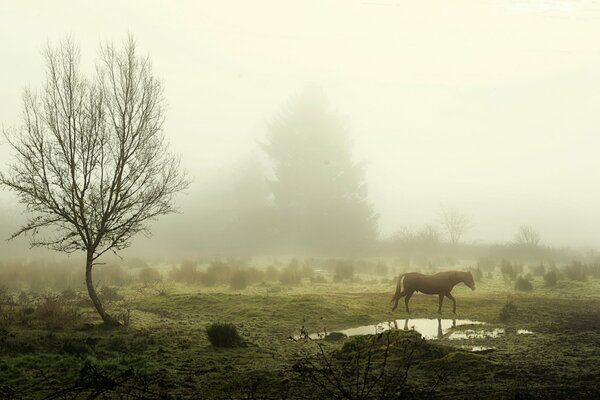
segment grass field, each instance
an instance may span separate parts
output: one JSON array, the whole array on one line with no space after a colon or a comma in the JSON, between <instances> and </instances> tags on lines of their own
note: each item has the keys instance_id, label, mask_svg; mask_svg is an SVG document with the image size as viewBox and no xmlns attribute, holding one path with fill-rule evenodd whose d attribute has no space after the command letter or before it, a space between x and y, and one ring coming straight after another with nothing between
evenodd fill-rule
<instances>
[{"instance_id":1,"label":"grass field","mask_svg":"<svg viewBox=\"0 0 600 400\"><path fill-rule=\"evenodd\" d=\"M227 286L205 287L182 284L169 284L162 294L138 284L118 288L118 293L128 299L129 326L110 329L104 328L83 295L77 303L76 317L64 323L50 323L32 318L22 322L4 323L0 339L0 398L36 399L95 380L109 379L131 385L131 390L147 390L145 397L196 398L321 398L325 395L294 368L298 361L319 354L320 348L314 340L289 340L304 327L309 332L337 330L407 317L402 306L392 314L389 303L396 285L387 281L367 283L308 283L288 287L279 283L256 284L240 291L232 291ZM534 290L527 292L517 291L497 272L491 277L482 278L474 292L461 284L453 292L458 303L456 318L484 321L486 326L459 326L456 331L502 328L500 336L453 340L447 338L429 341L412 361L404 392L419 397L454 398L591 398L600 395L600 279L590 279L584 282L561 280L555 288L545 288L541 277L533 278ZM228 322L236 325L245 345L233 348L215 348L208 341L206 326L214 322ZM417 294L411 300L411 318L437 318L437 297ZM336 342L323 341L322 347L327 355L344 348L355 339L344 339ZM472 353L467 349L474 346L493 347L492 351L482 354ZM452 318L451 303L446 301L443 318ZM106 399L116 395L107 388ZM532 334L519 334L518 330L529 330ZM395 332L396 337L411 333ZM440 377L434 391L429 391Z\"/></svg>"}]
</instances>

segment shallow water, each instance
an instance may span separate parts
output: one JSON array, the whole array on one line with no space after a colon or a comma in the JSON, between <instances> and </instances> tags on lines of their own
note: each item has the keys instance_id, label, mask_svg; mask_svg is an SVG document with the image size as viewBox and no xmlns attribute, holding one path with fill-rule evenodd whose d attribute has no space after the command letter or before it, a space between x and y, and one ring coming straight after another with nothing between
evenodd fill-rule
<instances>
[{"instance_id":1,"label":"shallow water","mask_svg":"<svg viewBox=\"0 0 600 400\"><path fill-rule=\"evenodd\" d=\"M391 329L414 330L420 333L427 340L439 339L460 340L483 339L493 339L505 334L505 330L501 328L485 329L472 329L450 330L461 326L465 327L470 326L485 325L485 322L466 319L429 319L420 318L416 319L401 319L370 325L361 326L338 331L334 332L337 334L342 334L346 336L371 335L381 333ZM291 339L296 340L307 337L316 340L325 338L329 333L325 331L318 333L306 334L293 336ZM534 333L528 330L519 329L516 334L525 335L529 335ZM478 351L490 349L490 348L477 347L470 351Z\"/></svg>"},{"instance_id":2,"label":"shallow water","mask_svg":"<svg viewBox=\"0 0 600 400\"><path fill-rule=\"evenodd\" d=\"M505 333L504 329L496 328L497 329L485 330L476 330L468 329L468 330L452 332L448 337L448 339L453 340L482 339L487 338L496 338Z\"/></svg>"},{"instance_id":3,"label":"shallow water","mask_svg":"<svg viewBox=\"0 0 600 400\"><path fill-rule=\"evenodd\" d=\"M451 328L459 326L470 325L480 325L485 324L484 322L465 319L424 319L403 319L381 323L374 325L361 326L340 331L348 336L365 335L379 333L392 329L414 330L419 332L425 339L440 339L444 337Z\"/></svg>"},{"instance_id":4,"label":"shallow water","mask_svg":"<svg viewBox=\"0 0 600 400\"><path fill-rule=\"evenodd\" d=\"M463 319L422 319L401 319L393 321L384 322L372 325L367 325L336 331L347 336L367 335L381 333L391 329L413 330L417 331L426 339L442 339L448 334L449 330L458 326L481 325L485 324L485 322ZM311 339L323 339L327 334L325 331L320 333L314 333L307 335L297 335L293 336L293 340L298 340L307 336Z\"/></svg>"}]
</instances>

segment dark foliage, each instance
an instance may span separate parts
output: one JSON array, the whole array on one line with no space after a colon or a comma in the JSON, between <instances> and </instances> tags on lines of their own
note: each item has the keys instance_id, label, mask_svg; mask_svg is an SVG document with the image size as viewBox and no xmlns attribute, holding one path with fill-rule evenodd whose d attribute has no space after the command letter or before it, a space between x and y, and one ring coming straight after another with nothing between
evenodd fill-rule
<instances>
[{"instance_id":1,"label":"dark foliage","mask_svg":"<svg viewBox=\"0 0 600 400\"><path fill-rule=\"evenodd\" d=\"M206 332L209 340L212 345L216 347L236 347L243 346L244 342L238 333L237 328L234 324L230 323L222 323L212 323L206 327Z\"/></svg>"},{"instance_id":2,"label":"dark foliage","mask_svg":"<svg viewBox=\"0 0 600 400\"><path fill-rule=\"evenodd\" d=\"M529 291L533 290L533 286L529 279L528 278L521 275L519 275L515 281L515 288L516 290L525 291Z\"/></svg>"}]
</instances>

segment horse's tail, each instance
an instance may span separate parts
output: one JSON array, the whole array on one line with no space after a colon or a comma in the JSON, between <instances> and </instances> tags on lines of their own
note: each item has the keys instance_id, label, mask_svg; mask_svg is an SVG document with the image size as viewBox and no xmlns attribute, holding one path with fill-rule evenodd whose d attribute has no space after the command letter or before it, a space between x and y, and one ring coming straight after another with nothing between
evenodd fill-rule
<instances>
[{"instance_id":1,"label":"horse's tail","mask_svg":"<svg viewBox=\"0 0 600 400\"><path fill-rule=\"evenodd\" d=\"M400 297L401 292L402 294L403 279L406 274L402 274L398 277L396 291L394 295L391 300L391 302L395 302L393 308L392 306L392 311L393 311L397 308Z\"/></svg>"}]
</instances>

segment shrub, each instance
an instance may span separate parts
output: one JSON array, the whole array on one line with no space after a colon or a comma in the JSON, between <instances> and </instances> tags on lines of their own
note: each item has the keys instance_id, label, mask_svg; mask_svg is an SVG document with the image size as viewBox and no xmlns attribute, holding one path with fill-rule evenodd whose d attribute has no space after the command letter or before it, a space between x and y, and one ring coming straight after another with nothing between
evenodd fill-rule
<instances>
[{"instance_id":1,"label":"shrub","mask_svg":"<svg viewBox=\"0 0 600 400\"><path fill-rule=\"evenodd\" d=\"M389 272L389 268L385 263L381 262L380 262L376 264L375 269L374 271L376 275L383 277L387 276Z\"/></svg>"},{"instance_id":2,"label":"shrub","mask_svg":"<svg viewBox=\"0 0 600 400\"><path fill-rule=\"evenodd\" d=\"M237 270L231 277L230 282L230 289L235 290L245 290L248 284L248 280L245 271L241 270Z\"/></svg>"},{"instance_id":3,"label":"shrub","mask_svg":"<svg viewBox=\"0 0 600 400\"><path fill-rule=\"evenodd\" d=\"M587 267L579 261L574 261L569 265L565 266L564 269L565 275L568 279L578 281L587 281Z\"/></svg>"},{"instance_id":4,"label":"shrub","mask_svg":"<svg viewBox=\"0 0 600 400\"><path fill-rule=\"evenodd\" d=\"M179 266L173 266L169 274L170 279L176 282L189 283L193 283L199 281L199 273L197 270L197 263L190 260L183 260Z\"/></svg>"},{"instance_id":5,"label":"shrub","mask_svg":"<svg viewBox=\"0 0 600 400\"><path fill-rule=\"evenodd\" d=\"M505 280L510 281L514 281L516 278L516 273L515 269L511 263L507 260L503 259L501 262L500 269L503 276Z\"/></svg>"},{"instance_id":6,"label":"shrub","mask_svg":"<svg viewBox=\"0 0 600 400\"><path fill-rule=\"evenodd\" d=\"M485 272L490 272L494 270L496 266L496 263L493 259L489 258L479 258L477 262L477 268Z\"/></svg>"},{"instance_id":7,"label":"shrub","mask_svg":"<svg viewBox=\"0 0 600 400\"><path fill-rule=\"evenodd\" d=\"M52 326L61 326L66 323L71 323L77 320L80 315L76 307L69 305L62 297L52 294L44 294L38 299L37 306L34 311L37 318Z\"/></svg>"},{"instance_id":8,"label":"shrub","mask_svg":"<svg viewBox=\"0 0 600 400\"><path fill-rule=\"evenodd\" d=\"M99 291L99 295L100 299L104 302L105 301L109 302L114 301L119 301L123 299L123 296L119 294L115 288L114 287L106 286L102 286L100 290Z\"/></svg>"},{"instance_id":9,"label":"shrub","mask_svg":"<svg viewBox=\"0 0 600 400\"><path fill-rule=\"evenodd\" d=\"M133 282L133 278L130 273L126 271L118 265L114 264L110 264L97 269L96 272L96 279L106 285L117 286L124 286L129 284Z\"/></svg>"},{"instance_id":10,"label":"shrub","mask_svg":"<svg viewBox=\"0 0 600 400\"><path fill-rule=\"evenodd\" d=\"M536 266L530 266L529 269L533 275L538 276L544 276L546 272L546 268L544 264L542 263Z\"/></svg>"},{"instance_id":11,"label":"shrub","mask_svg":"<svg viewBox=\"0 0 600 400\"><path fill-rule=\"evenodd\" d=\"M139 280L143 285L147 286L155 284L162 282L162 276L159 271L153 268L149 267L145 267L140 270L138 276Z\"/></svg>"},{"instance_id":12,"label":"shrub","mask_svg":"<svg viewBox=\"0 0 600 400\"><path fill-rule=\"evenodd\" d=\"M555 268L546 272L544 275L545 286L550 287L555 287L557 283L558 279L558 272L556 268Z\"/></svg>"},{"instance_id":13,"label":"shrub","mask_svg":"<svg viewBox=\"0 0 600 400\"><path fill-rule=\"evenodd\" d=\"M506 321L510 319L517 312L517 308L514 304L512 299L508 299L500 311L499 316L500 321Z\"/></svg>"},{"instance_id":14,"label":"shrub","mask_svg":"<svg viewBox=\"0 0 600 400\"><path fill-rule=\"evenodd\" d=\"M272 265L268 267L267 268L264 273L265 277L264 276L265 281L275 281L279 280L280 271L274 266Z\"/></svg>"},{"instance_id":15,"label":"shrub","mask_svg":"<svg viewBox=\"0 0 600 400\"><path fill-rule=\"evenodd\" d=\"M338 282L351 281L354 279L354 266L351 262L347 261L340 261L336 263L335 269L334 282Z\"/></svg>"},{"instance_id":16,"label":"shrub","mask_svg":"<svg viewBox=\"0 0 600 400\"><path fill-rule=\"evenodd\" d=\"M212 323L206 327L206 332L209 340L212 345L216 347L235 347L242 346L244 343L242 339L238 333L237 328L234 324L228 323Z\"/></svg>"},{"instance_id":17,"label":"shrub","mask_svg":"<svg viewBox=\"0 0 600 400\"><path fill-rule=\"evenodd\" d=\"M515 283L515 289L522 291L529 291L533 290L533 286L529 279L526 277L521 276L523 275L519 275L516 280Z\"/></svg>"},{"instance_id":18,"label":"shrub","mask_svg":"<svg viewBox=\"0 0 600 400\"><path fill-rule=\"evenodd\" d=\"M279 277L280 282L285 285L296 285L301 283L301 274L299 266L295 260L293 260L280 272Z\"/></svg>"},{"instance_id":19,"label":"shrub","mask_svg":"<svg viewBox=\"0 0 600 400\"><path fill-rule=\"evenodd\" d=\"M230 278L232 273L232 269L229 264L221 261L212 261L203 273L199 275L200 283L206 286L214 286L223 283L227 282Z\"/></svg>"}]
</instances>

